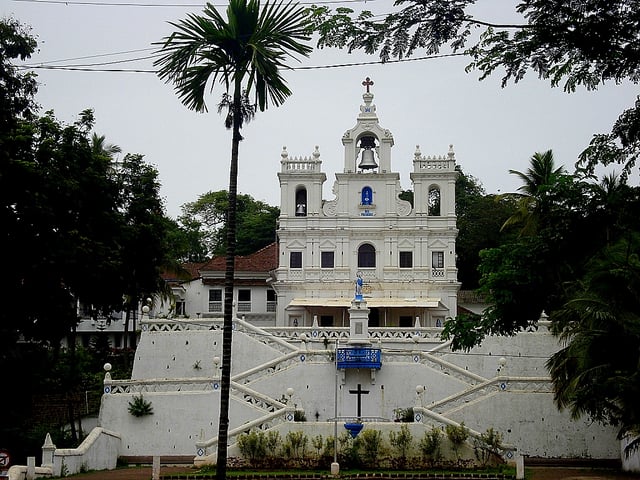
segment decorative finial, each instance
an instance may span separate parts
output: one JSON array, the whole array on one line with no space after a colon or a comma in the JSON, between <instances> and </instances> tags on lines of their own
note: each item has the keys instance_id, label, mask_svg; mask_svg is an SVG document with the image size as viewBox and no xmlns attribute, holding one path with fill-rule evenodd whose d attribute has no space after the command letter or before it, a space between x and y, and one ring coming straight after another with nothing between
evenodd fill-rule
<instances>
[{"instance_id":1,"label":"decorative finial","mask_svg":"<svg viewBox=\"0 0 640 480\"><path fill-rule=\"evenodd\" d=\"M374 85L374 82L369 78L371 77L366 77L365 81L362 82L362 85L366 87L366 93L370 93L370 86Z\"/></svg>"},{"instance_id":2,"label":"decorative finial","mask_svg":"<svg viewBox=\"0 0 640 480\"><path fill-rule=\"evenodd\" d=\"M448 156L451 160L452 159L455 157L454 146L455 145L451 144L449 146Z\"/></svg>"},{"instance_id":3,"label":"decorative finial","mask_svg":"<svg viewBox=\"0 0 640 480\"><path fill-rule=\"evenodd\" d=\"M283 146L282 153L281 151L281 156L283 160L287 158L288 158L288 154L286 146Z\"/></svg>"}]
</instances>

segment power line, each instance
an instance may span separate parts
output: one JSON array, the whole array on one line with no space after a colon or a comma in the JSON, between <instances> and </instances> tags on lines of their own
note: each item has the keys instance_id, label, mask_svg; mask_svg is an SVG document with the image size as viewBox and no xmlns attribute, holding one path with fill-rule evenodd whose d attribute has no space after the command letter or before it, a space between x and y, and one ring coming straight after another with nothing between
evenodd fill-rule
<instances>
[{"instance_id":1,"label":"power line","mask_svg":"<svg viewBox=\"0 0 640 480\"><path fill-rule=\"evenodd\" d=\"M104 57L111 56L148 51L156 50L157 48L149 47L147 48L130 50L118 52L99 54L63 59L53 60L49 61L39 62L38 65L51 64L51 63L64 62ZM35 65L24 64L29 67L34 66Z\"/></svg>"},{"instance_id":2,"label":"power line","mask_svg":"<svg viewBox=\"0 0 640 480\"><path fill-rule=\"evenodd\" d=\"M79 71L105 73L148 73L155 74L156 70L134 69L112 69L90 68L90 67L135 61L152 58L152 56L146 56L133 59L84 65L22 65L16 67L22 69L39 69L69 71ZM444 54L402 59L383 61L379 60L366 62L357 62L327 65L290 67L286 70L314 70L340 68L371 65L388 64L403 63L453 57L465 56L465 53L451 53L449 54Z\"/></svg>"},{"instance_id":3,"label":"power line","mask_svg":"<svg viewBox=\"0 0 640 480\"><path fill-rule=\"evenodd\" d=\"M86 6L111 6L134 7L166 7L173 8L177 7L190 8L202 8L204 4L166 4L150 3L128 2L115 2L71 0L11 0L17 2L40 4L53 4L69 6L69 5ZM311 2L298 2L302 5L339 4L346 3L365 3L374 1L376 0L322 0ZM219 8L226 8L229 4L212 4L212 6Z\"/></svg>"}]
</instances>

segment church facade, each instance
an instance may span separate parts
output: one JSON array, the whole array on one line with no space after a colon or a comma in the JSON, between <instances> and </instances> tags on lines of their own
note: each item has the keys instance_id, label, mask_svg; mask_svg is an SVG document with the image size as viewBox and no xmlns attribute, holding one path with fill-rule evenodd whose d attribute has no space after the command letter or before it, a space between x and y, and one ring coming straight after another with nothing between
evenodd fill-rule
<instances>
[{"instance_id":1,"label":"church facade","mask_svg":"<svg viewBox=\"0 0 640 480\"><path fill-rule=\"evenodd\" d=\"M354 296L355 279L362 279L362 292L370 309L369 325L410 327L417 323L426 326L441 326L446 318L456 315L458 283L455 261L456 220L455 207L455 157L452 146L445 156L426 157L416 148L411 176L414 193L403 199L399 173L392 169L393 134L380 125L370 86L372 82L368 79L363 83L366 87L356 124L343 134L344 170L336 174L332 189L333 199L322 199L323 185L326 180L318 147L310 157L291 157L285 147L281 155L281 169L278 175L281 192L281 212L278 231L279 245L278 265L273 286L277 294L277 323L281 326L318 324L322 326L348 326L347 310Z\"/></svg>"}]
</instances>

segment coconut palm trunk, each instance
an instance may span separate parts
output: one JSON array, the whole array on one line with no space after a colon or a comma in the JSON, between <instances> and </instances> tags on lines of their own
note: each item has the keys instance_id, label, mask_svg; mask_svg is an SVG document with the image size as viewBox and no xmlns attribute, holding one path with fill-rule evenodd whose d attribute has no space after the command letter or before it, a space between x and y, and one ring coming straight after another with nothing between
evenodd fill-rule
<instances>
[{"instance_id":1,"label":"coconut palm trunk","mask_svg":"<svg viewBox=\"0 0 640 480\"><path fill-rule=\"evenodd\" d=\"M232 353L233 302L235 267L236 234L237 224L236 214L237 210L237 189L239 145L242 138L240 132L242 121L242 110L241 83L236 79L234 88L233 107L232 149L231 156L229 182L229 203L227 215L227 237L225 278L224 289L225 293L224 302L221 391L216 472L217 479L222 480L226 477L229 418L230 384Z\"/></svg>"}]
</instances>

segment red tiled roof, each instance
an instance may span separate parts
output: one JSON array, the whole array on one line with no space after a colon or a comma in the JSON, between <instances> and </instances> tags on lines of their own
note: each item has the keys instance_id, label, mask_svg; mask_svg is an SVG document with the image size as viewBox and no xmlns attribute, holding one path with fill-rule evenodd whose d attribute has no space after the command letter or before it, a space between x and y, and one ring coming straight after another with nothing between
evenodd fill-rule
<instances>
[{"instance_id":1,"label":"red tiled roof","mask_svg":"<svg viewBox=\"0 0 640 480\"><path fill-rule=\"evenodd\" d=\"M184 271L182 272L172 271L166 270L161 273L161 277L167 282L176 282L180 283L196 279L200 277L199 271L202 265L203 265L207 262L186 262L180 265Z\"/></svg>"},{"instance_id":2,"label":"red tiled roof","mask_svg":"<svg viewBox=\"0 0 640 480\"><path fill-rule=\"evenodd\" d=\"M278 252L277 243L273 243L264 247L256 252L245 256L236 256L235 261L235 272L268 272L276 269L278 265ZM225 271L226 256L218 256L201 266L198 271Z\"/></svg>"}]
</instances>

